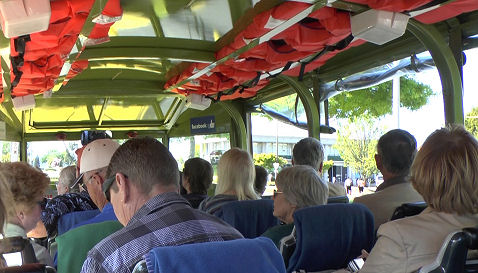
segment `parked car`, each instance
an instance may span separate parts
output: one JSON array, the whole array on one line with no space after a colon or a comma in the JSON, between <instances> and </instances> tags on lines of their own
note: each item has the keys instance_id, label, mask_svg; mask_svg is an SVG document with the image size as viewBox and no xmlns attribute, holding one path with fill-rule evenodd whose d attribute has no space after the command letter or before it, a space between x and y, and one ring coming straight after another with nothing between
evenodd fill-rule
<instances>
[{"instance_id":1,"label":"parked car","mask_svg":"<svg viewBox=\"0 0 478 273\"><path fill-rule=\"evenodd\" d=\"M224 152L223 150L215 150L210 153L210 163L213 165L217 164L220 158Z\"/></svg>"}]
</instances>

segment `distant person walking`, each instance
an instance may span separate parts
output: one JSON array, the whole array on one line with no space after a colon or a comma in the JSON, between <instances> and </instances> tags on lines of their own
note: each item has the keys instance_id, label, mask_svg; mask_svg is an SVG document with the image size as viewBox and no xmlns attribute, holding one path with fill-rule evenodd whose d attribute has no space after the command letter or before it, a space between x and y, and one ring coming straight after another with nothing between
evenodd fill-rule
<instances>
[{"instance_id":1,"label":"distant person walking","mask_svg":"<svg viewBox=\"0 0 478 273\"><path fill-rule=\"evenodd\" d=\"M351 195L352 193L352 186L353 182L351 178L347 178L345 181L346 191L347 194Z\"/></svg>"},{"instance_id":2,"label":"distant person walking","mask_svg":"<svg viewBox=\"0 0 478 273\"><path fill-rule=\"evenodd\" d=\"M363 178L359 178L357 181L358 189L359 189L359 193L363 193L363 192L365 185L365 180Z\"/></svg>"}]
</instances>

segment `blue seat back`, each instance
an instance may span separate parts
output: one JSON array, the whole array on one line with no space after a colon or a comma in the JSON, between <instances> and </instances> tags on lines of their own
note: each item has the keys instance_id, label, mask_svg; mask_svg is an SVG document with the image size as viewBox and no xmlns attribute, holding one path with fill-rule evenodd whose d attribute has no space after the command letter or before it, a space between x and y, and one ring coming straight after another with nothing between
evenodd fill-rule
<instances>
[{"instance_id":1,"label":"blue seat back","mask_svg":"<svg viewBox=\"0 0 478 273\"><path fill-rule=\"evenodd\" d=\"M207 273L223 272L234 273L285 273L285 267L282 257L274 244L269 238L260 237L253 239L240 239L228 241L199 243L177 246L159 247L150 251L145 257L148 272L153 273L184 272Z\"/></svg>"},{"instance_id":2,"label":"blue seat back","mask_svg":"<svg viewBox=\"0 0 478 273\"><path fill-rule=\"evenodd\" d=\"M100 212L97 208L96 210L92 210L80 211L71 212L61 216L58 221L58 235L61 235L69 230L74 226L81 222L88 220L94 217L100 213Z\"/></svg>"},{"instance_id":3,"label":"blue seat back","mask_svg":"<svg viewBox=\"0 0 478 273\"><path fill-rule=\"evenodd\" d=\"M246 238L255 238L260 236L269 228L279 224L279 220L273 216L273 200L261 199L257 200L232 201L225 204L214 214L235 228Z\"/></svg>"},{"instance_id":4,"label":"blue seat back","mask_svg":"<svg viewBox=\"0 0 478 273\"><path fill-rule=\"evenodd\" d=\"M369 209L360 204L330 204L326 205L309 207L297 210L294 214L294 222L296 229L296 247L288 263L287 271L291 272L295 270L318 271L332 269L346 268L349 261L361 255L361 250L364 249L370 252L374 239L374 221L373 216Z\"/></svg>"}]
</instances>

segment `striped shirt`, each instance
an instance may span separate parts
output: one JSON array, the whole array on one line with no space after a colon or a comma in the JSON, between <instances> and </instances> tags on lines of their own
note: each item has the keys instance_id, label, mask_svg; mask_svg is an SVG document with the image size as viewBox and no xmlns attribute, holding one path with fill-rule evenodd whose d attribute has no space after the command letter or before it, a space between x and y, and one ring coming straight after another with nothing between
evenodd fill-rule
<instances>
[{"instance_id":1,"label":"striped shirt","mask_svg":"<svg viewBox=\"0 0 478 273\"><path fill-rule=\"evenodd\" d=\"M168 246L202 242L233 240L243 237L239 232L218 218L190 207L189 203L178 194L173 192L169 192L155 196L139 209L126 226L122 229L105 238L92 249L82 267L82 273L99 272L122 272L127 273L131 272L136 264L153 248L161 246Z\"/></svg>"}]
</instances>

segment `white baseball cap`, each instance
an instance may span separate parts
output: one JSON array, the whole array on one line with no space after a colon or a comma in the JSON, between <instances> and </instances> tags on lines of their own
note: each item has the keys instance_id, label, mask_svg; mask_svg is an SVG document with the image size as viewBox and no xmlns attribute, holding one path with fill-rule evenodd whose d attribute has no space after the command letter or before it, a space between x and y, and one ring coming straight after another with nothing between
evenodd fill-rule
<instances>
[{"instance_id":1,"label":"white baseball cap","mask_svg":"<svg viewBox=\"0 0 478 273\"><path fill-rule=\"evenodd\" d=\"M82 178L85 172L102 168L108 166L112 156L117 149L120 145L116 142L110 139L98 139L88 144L84 149L81 156L79 176L76 180L72 187L73 188Z\"/></svg>"}]
</instances>

